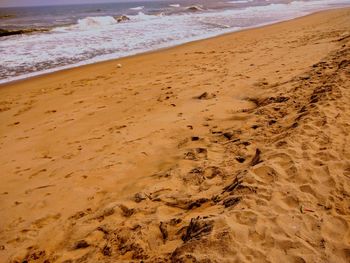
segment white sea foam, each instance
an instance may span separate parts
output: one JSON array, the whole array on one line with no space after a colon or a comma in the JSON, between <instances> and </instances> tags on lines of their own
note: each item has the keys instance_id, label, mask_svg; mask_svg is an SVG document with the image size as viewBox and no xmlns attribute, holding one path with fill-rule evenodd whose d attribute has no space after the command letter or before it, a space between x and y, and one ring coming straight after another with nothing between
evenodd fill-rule
<instances>
[{"instance_id":1,"label":"white sea foam","mask_svg":"<svg viewBox=\"0 0 350 263\"><path fill-rule=\"evenodd\" d=\"M110 16L102 16L98 17L88 17L81 19L78 20L76 24L68 26L64 26L55 28L50 31L54 32L58 32L77 31L84 31L97 30L103 28L109 27L117 24L117 23L116 19Z\"/></svg>"},{"instance_id":2,"label":"white sea foam","mask_svg":"<svg viewBox=\"0 0 350 263\"><path fill-rule=\"evenodd\" d=\"M144 9L144 6L140 6L136 7L130 8L130 10L140 10Z\"/></svg>"},{"instance_id":3,"label":"white sea foam","mask_svg":"<svg viewBox=\"0 0 350 263\"><path fill-rule=\"evenodd\" d=\"M114 25L116 24L116 20L113 17L109 16L105 16L101 17L88 17L83 19L79 19L78 22L78 26L80 30L88 29L92 27L101 27L105 26Z\"/></svg>"},{"instance_id":4,"label":"white sea foam","mask_svg":"<svg viewBox=\"0 0 350 263\"><path fill-rule=\"evenodd\" d=\"M248 3L255 1L253 0L239 0L235 1L230 1L226 3L233 4Z\"/></svg>"},{"instance_id":5,"label":"white sea foam","mask_svg":"<svg viewBox=\"0 0 350 263\"><path fill-rule=\"evenodd\" d=\"M142 12L138 12L138 14L134 16L131 16L132 20L139 21L145 21L149 20L156 19L160 17L159 15L148 15Z\"/></svg>"},{"instance_id":6,"label":"white sea foam","mask_svg":"<svg viewBox=\"0 0 350 263\"><path fill-rule=\"evenodd\" d=\"M182 5L178 4L171 4L168 6L178 8Z\"/></svg>"},{"instance_id":7,"label":"white sea foam","mask_svg":"<svg viewBox=\"0 0 350 263\"><path fill-rule=\"evenodd\" d=\"M301 2L297 1L287 4L272 4L264 6L252 6L238 9L204 12L187 13L165 16L147 15L140 11L137 15L129 16L131 20L126 23L117 23L112 16L88 17L80 20L74 25L57 28L48 33L43 33L5 37L0 40L0 52L1 56L0 67L0 84L13 80L86 64L122 57L156 49L163 48L238 30L293 18L310 13L315 10L320 10L329 7L328 3L332 1L319 1Z\"/></svg>"}]
</instances>

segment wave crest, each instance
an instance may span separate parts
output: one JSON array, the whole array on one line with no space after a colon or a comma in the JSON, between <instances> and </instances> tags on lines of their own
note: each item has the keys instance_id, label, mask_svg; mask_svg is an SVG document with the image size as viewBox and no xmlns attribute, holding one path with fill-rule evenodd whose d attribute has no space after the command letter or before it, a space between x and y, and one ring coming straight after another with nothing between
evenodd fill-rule
<instances>
[{"instance_id":1,"label":"wave crest","mask_svg":"<svg viewBox=\"0 0 350 263\"><path fill-rule=\"evenodd\" d=\"M77 24L80 29L89 29L93 27L97 28L115 24L118 22L111 16L103 16L99 17L88 17L81 19L79 19Z\"/></svg>"},{"instance_id":2,"label":"wave crest","mask_svg":"<svg viewBox=\"0 0 350 263\"><path fill-rule=\"evenodd\" d=\"M83 31L100 29L117 24L118 23L116 19L114 17L110 16L100 16L98 17L86 17L78 20L77 23L69 26L59 27L52 29L53 32L67 32L76 30Z\"/></svg>"},{"instance_id":3,"label":"wave crest","mask_svg":"<svg viewBox=\"0 0 350 263\"><path fill-rule=\"evenodd\" d=\"M130 8L130 10L140 10L144 9L144 6L140 6L136 7Z\"/></svg>"}]
</instances>

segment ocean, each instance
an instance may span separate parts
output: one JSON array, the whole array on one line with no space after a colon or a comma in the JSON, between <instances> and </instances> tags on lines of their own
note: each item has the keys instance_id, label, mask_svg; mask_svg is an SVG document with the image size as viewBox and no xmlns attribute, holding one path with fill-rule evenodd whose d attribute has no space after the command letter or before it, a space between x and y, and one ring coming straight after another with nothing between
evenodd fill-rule
<instances>
[{"instance_id":1,"label":"ocean","mask_svg":"<svg viewBox=\"0 0 350 263\"><path fill-rule=\"evenodd\" d=\"M173 46L222 34L290 19L309 14L316 11L350 5L350 0L307 0L303 1L257 0L207 1L179 0L181 1L150 1L85 5L0 8L0 33L12 33L5 36L0 37L0 83L4 83L59 70L127 56Z\"/></svg>"}]
</instances>

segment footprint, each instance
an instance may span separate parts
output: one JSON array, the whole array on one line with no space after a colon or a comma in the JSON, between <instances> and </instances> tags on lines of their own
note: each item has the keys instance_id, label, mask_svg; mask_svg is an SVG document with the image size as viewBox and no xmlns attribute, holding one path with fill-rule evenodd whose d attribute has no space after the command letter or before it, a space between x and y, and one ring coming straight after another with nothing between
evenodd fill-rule
<instances>
[{"instance_id":1,"label":"footprint","mask_svg":"<svg viewBox=\"0 0 350 263\"><path fill-rule=\"evenodd\" d=\"M269 184L275 182L277 179L278 181L278 175L277 173L272 167L264 165L254 169L253 172L254 173L257 175L260 180L262 180L265 184Z\"/></svg>"},{"instance_id":2,"label":"footprint","mask_svg":"<svg viewBox=\"0 0 350 263\"><path fill-rule=\"evenodd\" d=\"M326 215L321 226L321 231L326 240L330 240L337 243L339 242L343 242L349 230L349 224L344 218L334 216Z\"/></svg>"}]
</instances>

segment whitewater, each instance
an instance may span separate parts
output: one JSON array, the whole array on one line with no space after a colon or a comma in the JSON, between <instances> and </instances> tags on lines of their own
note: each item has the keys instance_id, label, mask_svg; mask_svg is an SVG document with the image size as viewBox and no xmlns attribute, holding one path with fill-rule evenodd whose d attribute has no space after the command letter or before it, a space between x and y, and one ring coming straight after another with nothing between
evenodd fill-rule
<instances>
[{"instance_id":1,"label":"whitewater","mask_svg":"<svg viewBox=\"0 0 350 263\"><path fill-rule=\"evenodd\" d=\"M87 64L114 59L181 44L222 34L299 17L317 11L347 5L349 1L320 0L316 1L296 1L289 3L269 3L254 5L254 0L227 1L228 8L212 9L202 6L192 12L184 12L181 5L175 2L168 4L166 8L160 8L155 11L147 13L147 6L137 6L128 8L132 13L126 16L130 19L117 23L117 16L108 15L98 16L89 16L77 19L75 23L51 28L48 32L42 32L31 34L2 37L0 41L0 83L6 83L11 81Z\"/></svg>"}]
</instances>

